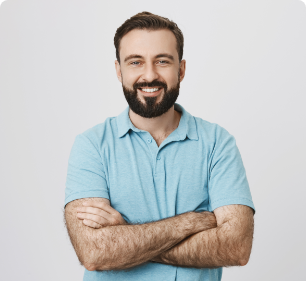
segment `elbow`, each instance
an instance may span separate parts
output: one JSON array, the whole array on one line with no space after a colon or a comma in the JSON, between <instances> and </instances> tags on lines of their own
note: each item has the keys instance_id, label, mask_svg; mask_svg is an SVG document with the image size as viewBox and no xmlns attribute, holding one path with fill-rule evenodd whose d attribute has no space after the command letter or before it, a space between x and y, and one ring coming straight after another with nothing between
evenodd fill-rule
<instances>
[{"instance_id":1,"label":"elbow","mask_svg":"<svg viewBox=\"0 0 306 281\"><path fill-rule=\"evenodd\" d=\"M98 265L90 263L86 263L88 264L84 264L84 267L89 271L95 271L99 270L97 271L112 270L116 269L118 268L113 268L110 266L107 267L107 266L100 264Z\"/></svg>"},{"instance_id":2,"label":"elbow","mask_svg":"<svg viewBox=\"0 0 306 281\"><path fill-rule=\"evenodd\" d=\"M95 259L95 257L92 252L91 250L92 255L89 255L89 251L86 251L88 252L84 253L82 257L79 257L80 264L84 266L86 270L90 271L94 271L97 270Z\"/></svg>"},{"instance_id":3,"label":"elbow","mask_svg":"<svg viewBox=\"0 0 306 281\"><path fill-rule=\"evenodd\" d=\"M248 264L250 258L252 247L252 240L250 240L241 247L238 254L238 266L244 266Z\"/></svg>"},{"instance_id":4,"label":"elbow","mask_svg":"<svg viewBox=\"0 0 306 281\"><path fill-rule=\"evenodd\" d=\"M228 255L227 254L226 259L224 256L224 265L222 266L244 266L248 264L250 256L250 252L245 249L239 248L239 246L236 246L234 250L232 247L232 249L227 251Z\"/></svg>"},{"instance_id":5,"label":"elbow","mask_svg":"<svg viewBox=\"0 0 306 281\"><path fill-rule=\"evenodd\" d=\"M96 251L90 250L92 251L86 251L86 253L83 253L82 257L79 257L80 264L84 266L86 270L90 271L94 271L98 270L97 265L96 258L98 257L94 254L96 254ZM100 258L101 260L101 257Z\"/></svg>"},{"instance_id":6,"label":"elbow","mask_svg":"<svg viewBox=\"0 0 306 281\"><path fill-rule=\"evenodd\" d=\"M103 230L99 231L99 235L95 236L92 235L91 240L87 244L83 245L82 249L80 256L78 256L79 260L84 267L89 271L99 271L114 270L121 269L122 264L115 259L114 255L110 255L107 253L111 253L114 251L112 246L111 239L111 234L108 227L103 228ZM95 242L99 240L99 243Z\"/></svg>"},{"instance_id":7,"label":"elbow","mask_svg":"<svg viewBox=\"0 0 306 281\"><path fill-rule=\"evenodd\" d=\"M108 267L105 259L101 256L96 259L91 258L90 260L89 257L86 261L82 262L82 265L89 271L97 271L112 270L112 269L109 265Z\"/></svg>"},{"instance_id":8,"label":"elbow","mask_svg":"<svg viewBox=\"0 0 306 281\"><path fill-rule=\"evenodd\" d=\"M89 271L98 271L111 270L113 269L105 266L105 262L101 260L101 262L94 263L92 262L86 262L82 263L85 268Z\"/></svg>"},{"instance_id":9,"label":"elbow","mask_svg":"<svg viewBox=\"0 0 306 281\"><path fill-rule=\"evenodd\" d=\"M250 256L250 251L251 253L250 249L245 250L242 255L241 253L238 259L238 264L236 265L240 266L244 266L248 264Z\"/></svg>"},{"instance_id":10,"label":"elbow","mask_svg":"<svg viewBox=\"0 0 306 281\"><path fill-rule=\"evenodd\" d=\"M92 264L88 263L84 263L84 267L89 271L95 271L96 270L96 266Z\"/></svg>"},{"instance_id":11,"label":"elbow","mask_svg":"<svg viewBox=\"0 0 306 281\"><path fill-rule=\"evenodd\" d=\"M89 271L97 271L112 270L112 268L110 268L109 264L113 264L112 263L106 253L110 252L110 246L106 247L106 245L105 241L107 240L108 234L106 230L105 230L103 234L101 236L105 238L100 240L99 246L97 246L97 243L92 242L91 246L89 247L83 251L83 264L85 268ZM92 249L88 251L88 248Z\"/></svg>"},{"instance_id":12,"label":"elbow","mask_svg":"<svg viewBox=\"0 0 306 281\"><path fill-rule=\"evenodd\" d=\"M85 265L84 263L85 268L89 271L98 271L115 270L121 269L123 268L118 268L118 267L114 265L106 264L100 263L102 264L87 264Z\"/></svg>"},{"instance_id":13,"label":"elbow","mask_svg":"<svg viewBox=\"0 0 306 281\"><path fill-rule=\"evenodd\" d=\"M247 265L247 264L249 260L250 259L247 259L243 258L245 259L240 259L239 266L243 266Z\"/></svg>"},{"instance_id":14,"label":"elbow","mask_svg":"<svg viewBox=\"0 0 306 281\"><path fill-rule=\"evenodd\" d=\"M83 260L79 259L81 264L82 265L84 266L86 270L90 271L94 271L97 270L96 264L94 263L92 259L91 259L87 256L88 257L81 259Z\"/></svg>"},{"instance_id":15,"label":"elbow","mask_svg":"<svg viewBox=\"0 0 306 281\"><path fill-rule=\"evenodd\" d=\"M249 260L248 258L237 255L235 257L231 256L230 258L229 256L226 262L223 263L225 264L221 266L243 266L248 265L246 264L250 261Z\"/></svg>"}]
</instances>

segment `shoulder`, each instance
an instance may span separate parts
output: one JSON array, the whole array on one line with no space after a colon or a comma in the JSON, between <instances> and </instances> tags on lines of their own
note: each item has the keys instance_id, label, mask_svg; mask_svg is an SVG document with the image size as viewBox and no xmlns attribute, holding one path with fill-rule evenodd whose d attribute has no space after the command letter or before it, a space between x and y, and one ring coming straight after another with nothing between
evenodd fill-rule
<instances>
[{"instance_id":1,"label":"shoulder","mask_svg":"<svg viewBox=\"0 0 306 281\"><path fill-rule=\"evenodd\" d=\"M221 143L228 140L229 139L233 139L234 137L223 127L216 123L213 123L203 119L199 117L193 117L195 120L197 127L197 131L200 139L201 139L207 143L205 144L212 144Z\"/></svg>"},{"instance_id":2,"label":"shoulder","mask_svg":"<svg viewBox=\"0 0 306 281\"><path fill-rule=\"evenodd\" d=\"M94 126L86 130L79 134L80 135L84 136L90 139L101 139L102 137L106 137L115 129L114 126L114 121L115 117L108 117L105 121Z\"/></svg>"},{"instance_id":3,"label":"shoulder","mask_svg":"<svg viewBox=\"0 0 306 281\"><path fill-rule=\"evenodd\" d=\"M85 146L89 146L94 147L98 150L100 150L103 144L104 144L113 139L117 134L117 130L115 122L115 117L108 117L105 121L94 126L78 134L75 139L75 143L79 143Z\"/></svg>"}]
</instances>

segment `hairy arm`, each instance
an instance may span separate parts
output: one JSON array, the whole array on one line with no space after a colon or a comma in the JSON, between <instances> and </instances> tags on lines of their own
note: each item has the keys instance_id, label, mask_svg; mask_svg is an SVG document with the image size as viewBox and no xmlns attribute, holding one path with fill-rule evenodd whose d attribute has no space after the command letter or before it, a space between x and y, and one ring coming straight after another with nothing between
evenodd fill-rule
<instances>
[{"instance_id":1,"label":"hairy arm","mask_svg":"<svg viewBox=\"0 0 306 281\"><path fill-rule=\"evenodd\" d=\"M82 206L84 200L91 200L110 205L109 200L101 198L87 198L75 200L67 204L65 210L65 218L67 227L71 242L82 265L89 270L116 270L129 268L151 260L155 257L168 250L190 235L197 233L214 226L215 222L212 214L208 212L202 213L191 212L154 222L138 225L118 225L108 226L96 229L85 226L84 221L77 219L77 208Z\"/></svg>"},{"instance_id":2,"label":"hairy arm","mask_svg":"<svg viewBox=\"0 0 306 281\"><path fill-rule=\"evenodd\" d=\"M172 248L153 258L153 261L173 265L184 267L207 268L211 268L233 266L242 266L247 264L250 256L252 245L254 226L253 211L250 207L242 205L230 205L217 208L214 212L217 220L217 227L197 233L187 238Z\"/></svg>"}]
</instances>

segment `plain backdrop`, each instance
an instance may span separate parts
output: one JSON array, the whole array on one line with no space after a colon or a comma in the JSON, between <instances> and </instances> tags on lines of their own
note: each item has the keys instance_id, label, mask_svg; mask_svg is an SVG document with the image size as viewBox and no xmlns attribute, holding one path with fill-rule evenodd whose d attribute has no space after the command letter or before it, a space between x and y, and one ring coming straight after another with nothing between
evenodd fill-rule
<instances>
[{"instance_id":1,"label":"plain backdrop","mask_svg":"<svg viewBox=\"0 0 306 281\"><path fill-rule=\"evenodd\" d=\"M1 3L0 14L0 200L1 221L0 258L1 280L45 280L82 280L84 269L80 264L70 243L63 221L64 193L69 153L76 135L112 116L120 114L127 106L120 83L115 74L115 51L113 40L116 29L127 19L139 12L148 11L169 18L177 23L185 37L184 59L186 59L186 73L177 102L193 115L222 126L234 136L242 156L256 209L254 242L250 262L244 267L224 268L222 281L289 280L304 280L306 242L305 241L306 151L306 111L306 5L300 0L231 0L171 1L25 0L9 0Z\"/></svg>"}]
</instances>

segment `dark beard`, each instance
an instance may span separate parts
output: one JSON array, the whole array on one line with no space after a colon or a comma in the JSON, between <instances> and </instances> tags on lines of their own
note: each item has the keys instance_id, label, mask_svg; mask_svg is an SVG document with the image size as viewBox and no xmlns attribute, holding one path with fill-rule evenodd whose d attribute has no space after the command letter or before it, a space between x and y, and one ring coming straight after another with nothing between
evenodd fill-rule
<instances>
[{"instance_id":1,"label":"dark beard","mask_svg":"<svg viewBox=\"0 0 306 281\"><path fill-rule=\"evenodd\" d=\"M176 86L168 90L167 91L167 86L165 83L158 81L153 81L150 83L142 82L144 83L135 83L133 86L133 91L127 88L122 84L124 94L127 101L131 110L137 114L145 118L152 118L160 116L165 113L173 106L179 95L180 81L179 79ZM140 99L138 98L137 93L137 89L143 87L162 87L164 90L164 96L160 102L156 104L156 99L157 101L158 96L154 97L144 97L146 104L142 103Z\"/></svg>"}]
</instances>

